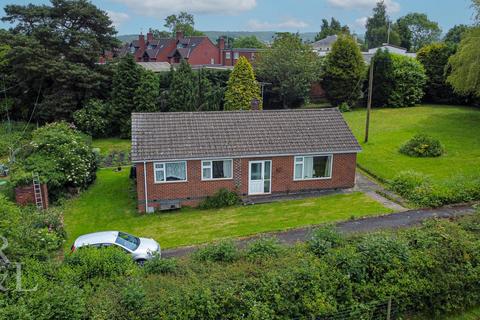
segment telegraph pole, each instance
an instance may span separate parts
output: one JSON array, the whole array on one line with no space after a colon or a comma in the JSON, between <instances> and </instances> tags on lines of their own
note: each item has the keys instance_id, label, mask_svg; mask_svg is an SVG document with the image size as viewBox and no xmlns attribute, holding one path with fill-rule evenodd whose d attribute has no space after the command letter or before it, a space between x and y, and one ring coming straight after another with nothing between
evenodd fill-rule
<instances>
[{"instance_id":1,"label":"telegraph pole","mask_svg":"<svg viewBox=\"0 0 480 320\"><path fill-rule=\"evenodd\" d=\"M374 61L373 56L370 65L369 80L368 95L367 110L366 123L365 138L364 142L366 143L368 142L369 134L370 117L372 100L373 82L373 77Z\"/></svg>"}]
</instances>

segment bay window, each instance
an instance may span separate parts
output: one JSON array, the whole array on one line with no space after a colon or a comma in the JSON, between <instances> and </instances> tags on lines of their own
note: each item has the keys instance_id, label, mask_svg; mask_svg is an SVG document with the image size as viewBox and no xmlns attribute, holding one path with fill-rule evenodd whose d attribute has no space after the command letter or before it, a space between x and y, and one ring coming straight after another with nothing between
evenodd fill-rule
<instances>
[{"instance_id":1,"label":"bay window","mask_svg":"<svg viewBox=\"0 0 480 320\"><path fill-rule=\"evenodd\" d=\"M155 183L178 182L187 181L187 170L185 161L180 161L178 162L174 162L154 163L154 179Z\"/></svg>"},{"instance_id":2,"label":"bay window","mask_svg":"<svg viewBox=\"0 0 480 320\"><path fill-rule=\"evenodd\" d=\"M296 156L294 159L294 180L326 179L331 178L332 164L333 155L324 155L320 156Z\"/></svg>"},{"instance_id":3,"label":"bay window","mask_svg":"<svg viewBox=\"0 0 480 320\"><path fill-rule=\"evenodd\" d=\"M202 180L230 179L233 177L233 172L232 159L226 160L208 160L202 161Z\"/></svg>"}]
</instances>

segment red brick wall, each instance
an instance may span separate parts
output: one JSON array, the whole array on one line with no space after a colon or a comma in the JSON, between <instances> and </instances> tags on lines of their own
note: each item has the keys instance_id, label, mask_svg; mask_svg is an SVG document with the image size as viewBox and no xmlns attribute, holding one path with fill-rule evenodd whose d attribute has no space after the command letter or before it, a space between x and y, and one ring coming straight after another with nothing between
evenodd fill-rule
<instances>
[{"instance_id":1,"label":"red brick wall","mask_svg":"<svg viewBox=\"0 0 480 320\"><path fill-rule=\"evenodd\" d=\"M304 181L293 181L294 167L294 156L233 159L233 180L201 181L201 160L187 160L187 182L164 183L154 184L153 163L147 163L147 188L149 201L160 200L170 200L179 199L183 205L197 205L204 197L214 194L218 189L223 188L238 192L241 196L248 195L248 183L249 161L256 160L272 160L272 193L284 193L311 190L343 188L349 188L354 186L355 178L356 154L333 154L332 178L328 179ZM137 163L137 182L138 208L140 212L145 212L145 200L143 170L143 163ZM158 201L149 203L149 206L155 207L159 205Z\"/></svg>"},{"instance_id":2,"label":"red brick wall","mask_svg":"<svg viewBox=\"0 0 480 320\"><path fill-rule=\"evenodd\" d=\"M223 65L228 66L234 66L238 60L239 59L234 59L234 51L236 50L232 49L234 50L227 50L222 53L223 55ZM251 52L241 51L243 52L239 52L239 58L243 56L244 57L252 64L255 62L258 57L259 53L257 52ZM230 59L226 59L226 52L230 52Z\"/></svg>"},{"instance_id":3,"label":"red brick wall","mask_svg":"<svg viewBox=\"0 0 480 320\"><path fill-rule=\"evenodd\" d=\"M31 186L17 187L15 190L16 203L23 206L31 204L35 205L35 196L34 189L33 185L29 185ZM48 190L46 183L41 185L41 190L43 201L43 208L46 209L49 207Z\"/></svg>"},{"instance_id":4,"label":"red brick wall","mask_svg":"<svg viewBox=\"0 0 480 320\"><path fill-rule=\"evenodd\" d=\"M214 64L220 64L220 51L217 46L215 46L207 37L198 46L195 50L192 51L188 60L190 65L206 65L211 64L211 59L214 58Z\"/></svg>"}]
</instances>

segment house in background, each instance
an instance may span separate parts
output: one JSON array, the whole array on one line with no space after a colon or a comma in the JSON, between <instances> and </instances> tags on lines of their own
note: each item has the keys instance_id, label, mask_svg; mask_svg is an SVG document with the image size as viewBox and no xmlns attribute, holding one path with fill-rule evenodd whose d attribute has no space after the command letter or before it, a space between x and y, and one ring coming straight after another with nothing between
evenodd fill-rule
<instances>
[{"instance_id":1,"label":"house in background","mask_svg":"<svg viewBox=\"0 0 480 320\"><path fill-rule=\"evenodd\" d=\"M151 212L159 208L172 208L184 205L193 206L222 188L233 191L253 202L259 197L306 193L323 190L353 187L355 182L356 154L362 150L337 108L330 109L251 111L144 113L132 113L132 161L136 166L138 208L139 212Z\"/></svg>"},{"instance_id":2,"label":"house in background","mask_svg":"<svg viewBox=\"0 0 480 320\"><path fill-rule=\"evenodd\" d=\"M240 57L244 56L252 63L256 60L257 55L262 49L250 48L240 48L238 49L226 48L224 39L221 37L215 45L207 36L199 36L185 37L182 31L178 31L175 38L167 38L155 39L152 33L147 33L147 38L143 34L139 35L137 40L132 41L117 50L116 55L120 57L130 54L134 55L137 62L164 62L172 64L177 64L183 59L193 66L234 66ZM105 62L110 57L104 54L101 58L100 63Z\"/></svg>"},{"instance_id":3,"label":"house in background","mask_svg":"<svg viewBox=\"0 0 480 320\"><path fill-rule=\"evenodd\" d=\"M378 50L388 50L390 53L402 55L414 58L416 57L416 53L409 53L406 48L401 47L386 43L385 42L382 46L374 48L369 49L368 52L362 52L362 54L366 62L369 63Z\"/></svg>"},{"instance_id":4,"label":"house in background","mask_svg":"<svg viewBox=\"0 0 480 320\"><path fill-rule=\"evenodd\" d=\"M337 41L338 37L337 35L332 35L318 41L314 42L311 44L313 51L319 55L320 56L325 56L331 51L333 44Z\"/></svg>"}]
</instances>

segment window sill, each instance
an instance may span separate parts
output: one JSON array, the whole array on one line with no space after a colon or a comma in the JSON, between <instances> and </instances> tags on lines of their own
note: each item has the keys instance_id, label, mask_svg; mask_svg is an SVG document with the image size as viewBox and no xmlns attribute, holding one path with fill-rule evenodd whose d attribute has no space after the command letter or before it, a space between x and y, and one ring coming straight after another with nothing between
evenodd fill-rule
<instances>
[{"instance_id":1,"label":"window sill","mask_svg":"<svg viewBox=\"0 0 480 320\"><path fill-rule=\"evenodd\" d=\"M233 178L215 178L213 179L201 179L202 182L208 182L223 181L233 180Z\"/></svg>"},{"instance_id":2,"label":"window sill","mask_svg":"<svg viewBox=\"0 0 480 320\"><path fill-rule=\"evenodd\" d=\"M322 177L318 178L311 178L299 179L295 179L294 177L293 181L297 182L308 181L325 180L330 180L333 178L331 177Z\"/></svg>"},{"instance_id":3,"label":"window sill","mask_svg":"<svg viewBox=\"0 0 480 320\"><path fill-rule=\"evenodd\" d=\"M164 184L179 183L185 183L189 181L187 180L183 180L181 181L166 181L154 182L154 184Z\"/></svg>"}]
</instances>

